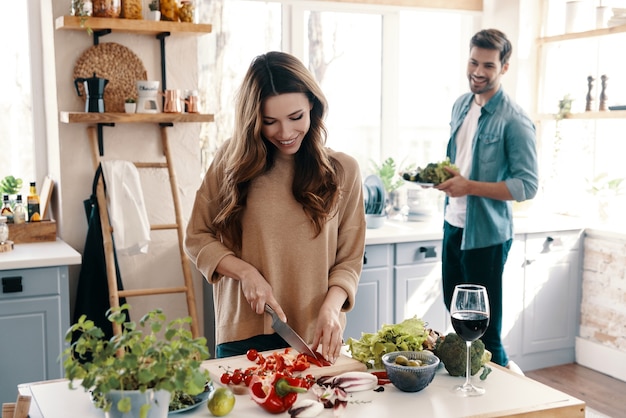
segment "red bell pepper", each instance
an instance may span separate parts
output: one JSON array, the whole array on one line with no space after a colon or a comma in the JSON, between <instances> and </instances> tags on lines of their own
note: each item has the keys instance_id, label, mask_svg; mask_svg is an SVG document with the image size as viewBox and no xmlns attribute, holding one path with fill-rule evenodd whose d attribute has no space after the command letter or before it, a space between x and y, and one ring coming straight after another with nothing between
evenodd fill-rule
<instances>
[{"instance_id":1,"label":"red bell pepper","mask_svg":"<svg viewBox=\"0 0 626 418\"><path fill-rule=\"evenodd\" d=\"M295 403L298 393L303 393L307 392L307 384L306 379L290 377L284 375L280 373L275 373L264 376L255 375L250 383L249 389L252 399L268 412L274 414L278 414L286 411Z\"/></svg>"}]
</instances>

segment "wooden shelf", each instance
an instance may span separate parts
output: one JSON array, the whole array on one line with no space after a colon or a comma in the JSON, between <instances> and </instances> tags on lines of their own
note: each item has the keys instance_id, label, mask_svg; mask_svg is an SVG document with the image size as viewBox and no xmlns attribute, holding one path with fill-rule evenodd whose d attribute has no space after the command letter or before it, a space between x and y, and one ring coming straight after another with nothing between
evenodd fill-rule
<instances>
[{"instance_id":1,"label":"wooden shelf","mask_svg":"<svg viewBox=\"0 0 626 418\"><path fill-rule=\"evenodd\" d=\"M626 110L619 110L617 111L593 111L578 113L572 113L566 116L565 119L584 119L588 120L597 119L626 119ZM536 116L538 120L554 120L556 115L552 114L540 114Z\"/></svg>"},{"instance_id":2,"label":"wooden shelf","mask_svg":"<svg viewBox=\"0 0 626 418\"><path fill-rule=\"evenodd\" d=\"M214 115L210 114L190 113L156 113L152 114L144 113L123 113L107 112L103 113L91 112L73 112L61 111L59 120L63 123L89 123L93 124L100 123L191 123L214 122Z\"/></svg>"},{"instance_id":3,"label":"wooden shelf","mask_svg":"<svg viewBox=\"0 0 626 418\"><path fill-rule=\"evenodd\" d=\"M119 32L156 35L162 33L199 34L212 32L212 24L198 24L183 22L153 21L116 18L110 18L88 17L85 21L81 23L82 18L77 16L59 16L55 22L55 28L63 30L82 30L86 31L89 28L95 31L109 29L113 32L119 31Z\"/></svg>"},{"instance_id":4,"label":"wooden shelf","mask_svg":"<svg viewBox=\"0 0 626 418\"><path fill-rule=\"evenodd\" d=\"M617 26L606 28L596 29L582 32L570 33L538 38L538 44L543 44L547 43L565 41L579 39L584 39L594 37L613 35L621 33L626 33L626 25Z\"/></svg>"}]
</instances>

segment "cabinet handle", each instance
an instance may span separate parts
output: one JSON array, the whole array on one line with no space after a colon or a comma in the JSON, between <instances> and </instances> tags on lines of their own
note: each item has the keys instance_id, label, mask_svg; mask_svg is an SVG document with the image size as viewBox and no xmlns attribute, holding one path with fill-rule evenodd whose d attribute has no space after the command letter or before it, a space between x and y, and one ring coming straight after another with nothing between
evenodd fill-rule
<instances>
[{"instance_id":1,"label":"cabinet handle","mask_svg":"<svg viewBox=\"0 0 626 418\"><path fill-rule=\"evenodd\" d=\"M363 261L364 266L366 263L367 265L367 259L366 252L364 252Z\"/></svg>"},{"instance_id":2,"label":"cabinet handle","mask_svg":"<svg viewBox=\"0 0 626 418\"><path fill-rule=\"evenodd\" d=\"M418 248L420 253L424 253L424 258L436 258L437 256L436 246L422 246Z\"/></svg>"},{"instance_id":3,"label":"cabinet handle","mask_svg":"<svg viewBox=\"0 0 626 418\"><path fill-rule=\"evenodd\" d=\"M559 246L557 247L563 246L563 241L559 238L554 238L550 236L547 236L543 244L543 247L541 252L542 254L549 253L552 249L553 246Z\"/></svg>"},{"instance_id":4,"label":"cabinet handle","mask_svg":"<svg viewBox=\"0 0 626 418\"><path fill-rule=\"evenodd\" d=\"M16 276L14 277L8 277L2 278L2 293L18 293L23 291L22 280L22 276Z\"/></svg>"}]
</instances>

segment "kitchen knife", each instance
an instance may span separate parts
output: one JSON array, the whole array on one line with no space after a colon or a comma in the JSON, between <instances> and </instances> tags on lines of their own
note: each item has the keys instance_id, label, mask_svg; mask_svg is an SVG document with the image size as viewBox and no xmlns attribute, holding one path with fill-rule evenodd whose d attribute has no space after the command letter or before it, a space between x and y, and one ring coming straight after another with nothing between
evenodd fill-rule
<instances>
[{"instance_id":1,"label":"kitchen knife","mask_svg":"<svg viewBox=\"0 0 626 418\"><path fill-rule=\"evenodd\" d=\"M272 328L292 347L298 351L317 359L316 355L299 335L285 322L280 319L274 310L267 304L265 304L265 311L271 315L272 319Z\"/></svg>"}]
</instances>

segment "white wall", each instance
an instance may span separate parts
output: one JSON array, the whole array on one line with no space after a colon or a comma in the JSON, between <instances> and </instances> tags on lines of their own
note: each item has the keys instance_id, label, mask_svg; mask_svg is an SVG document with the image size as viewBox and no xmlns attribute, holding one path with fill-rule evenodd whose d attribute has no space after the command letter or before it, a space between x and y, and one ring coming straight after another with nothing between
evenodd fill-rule
<instances>
[{"instance_id":1,"label":"white wall","mask_svg":"<svg viewBox=\"0 0 626 418\"><path fill-rule=\"evenodd\" d=\"M58 141L58 152L49 158L59 160L57 201L62 205L56 210L61 238L82 253L88 228L82 202L89 197L95 170L85 124L68 124L58 123L58 139L52 134L51 142ZM119 258L125 288L166 287L182 284L182 272L175 232L153 232L148 254ZM179 124L167 129L179 188L183 218L187 221L200 179L199 124ZM50 37L54 41L57 99L59 111L82 111L85 103L76 94L72 77L76 61L84 51L93 45L93 38L84 31L51 30ZM118 124L116 127L104 127L105 159L126 159L132 161L163 161L160 134L157 124ZM166 39L167 69L167 88L191 89L197 86L197 44L195 36L178 36L174 34ZM175 223L171 194L166 170L141 169L141 179L151 223ZM117 42L131 49L142 60L149 78L161 80L159 42L154 36L113 33L100 38L100 42ZM139 314L155 307L162 307L170 318L187 316L185 297L181 294L128 299L136 313L133 319L139 319ZM51 0L53 18L69 14L69 0ZM202 330L202 277L194 271L197 306ZM72 309L80 267L72 268L70 277Z\"/></svg>"}]
</instances>

